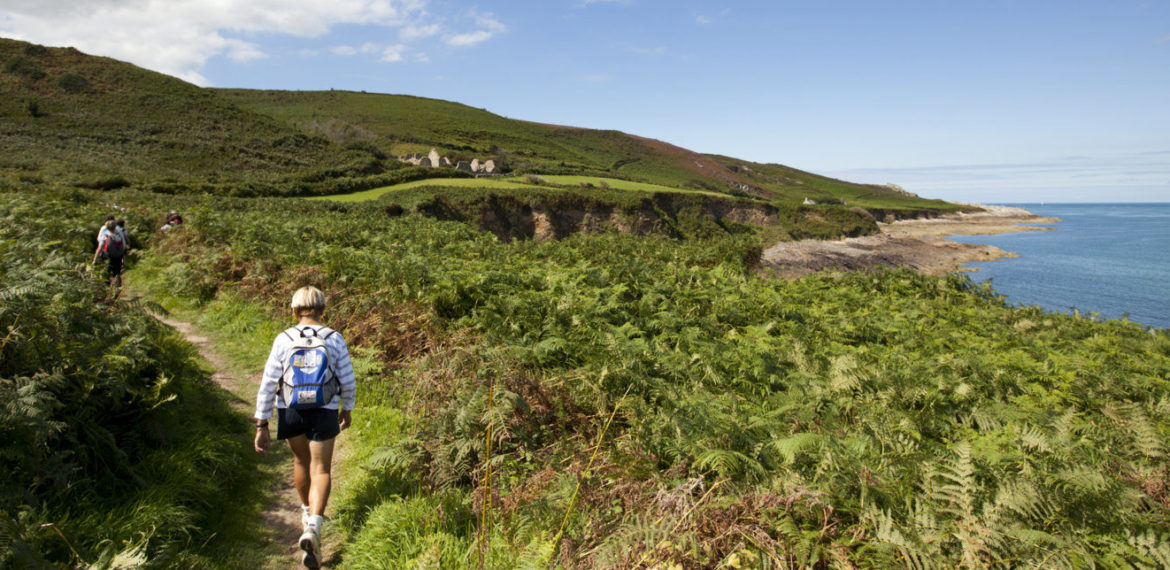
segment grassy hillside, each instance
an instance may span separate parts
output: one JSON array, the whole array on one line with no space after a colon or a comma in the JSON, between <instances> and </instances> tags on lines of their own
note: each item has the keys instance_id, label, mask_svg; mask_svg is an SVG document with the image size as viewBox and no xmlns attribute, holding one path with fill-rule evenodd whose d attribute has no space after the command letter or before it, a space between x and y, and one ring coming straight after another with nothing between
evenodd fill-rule
<instances>
[{"instance_id":1,"label":"grassy hillside","mask_svg":"<svg viewBox=\"0 0 1170 570\"><path fill-rule=\"evenodd\" d=\"M881 187L839 181L778 165L760 165L725 157L704 155L662 142L622 133L543 124L511 119L461 104L410 96L362 93L342 91L311 92L219 90L224 97L251 111L277 117L309 132L323 134L339 142L365 141L395 156L436 149L453 160L495 158L514 171L554 174L583 174L683 188L793 201L809 197L816 199L844 199L851 205L887 209L953 209L946 202L925 200Z\"/></svg>"},{"instance_id":2,"label":"grassy hillside","mask_svg":"<svg viewBox=\"0 0 1170 570\"><path fill-rule=\"evenodd\" d=\"M462 104L409 96L334 91L306 92L205 89L116 60L86 55L70 48L50 48L0 38L0 143L6 151L0 159L0 183L31 188L59 185L104 189L132 186L170 193L204 192L250 196L332 194L360 191L431 177L456 175L453 170L407 168L392 157L436 148L451 159L493 158L508 172L605 178L793 203L806 198L846 201L849 205L891 211L946 210L955 207L883 188L839 181L776 165L758 165L724 157L704 155L665 143L619 132L550 125L507 118Z\"/></svg>"},{"instance_id":3,"label":"grassy hillside","mask_svg":"<svg viewBox=\"0 0 1170 570\"><path fill-rule=\"evenodd\" d=\"M0 38L0 148L0 182L31 187L56 184L94 188L108 188L135 185L173 192L196 191L239 192L241 188L259 188L249 193L288 193L290 185L319 183L340 176L377 174L400 165L380 163L376 157L304 133L279 120L240 108L211 91L113 59L90 56L69 48L48 48Z\"/></svg>"}]
</instances>

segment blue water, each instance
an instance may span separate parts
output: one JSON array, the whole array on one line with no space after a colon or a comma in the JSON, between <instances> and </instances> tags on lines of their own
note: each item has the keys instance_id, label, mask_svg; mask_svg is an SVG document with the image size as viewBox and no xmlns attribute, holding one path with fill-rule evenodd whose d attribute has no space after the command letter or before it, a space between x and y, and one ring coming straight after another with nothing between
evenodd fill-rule
<instances>
[{"instance_id":1,"label":"blue water","mask_svg":"<svg viewBox=\"0 0 1170 570\"><path fill-rule=\"evenodd\" d=\"M1126 318L1144 325L1162 328L1170 327L1170 203L1151 204L1019 204L1035 214L1060 218L1052 231L1033 231L987 236L949 236L952 241L990 244L1017 254L1018 258L989 262L973 262L964 266L979 269L970 275L978 281L991 279L993 287L1013 304L1038 305L1051 310L1070 312L1077 310L1083 315L1096 314L1103 319Z\"/></svg>"}]
</instances>

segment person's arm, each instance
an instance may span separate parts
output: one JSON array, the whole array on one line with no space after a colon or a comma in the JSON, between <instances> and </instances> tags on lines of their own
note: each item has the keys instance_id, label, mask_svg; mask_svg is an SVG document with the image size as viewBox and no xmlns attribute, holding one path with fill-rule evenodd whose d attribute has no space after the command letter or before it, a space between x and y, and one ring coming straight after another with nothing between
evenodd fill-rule
<instances>
[{"instance_id":1,"label":"person's arm","mask_svg":"<svg viewBox=\"0 0 1170 570\"><path fill-rule=\"evenodd\" d=\"M97 260L99 256L106 239L108 239L108 230L103 227L98 236L97 241L97 247L95 250L91 265L96 264Z\"/></svg>"},{"instance_id":2,"label":"person's arm","mask_svg":"<svg viewBox=\"0 0 1170 570\"><path fill-rule=\"evenodd\" d=\"M267 361L258 391L256 409L254 416L256 423L256 435L254 445L256 451L262 454L266 452L271 440L268 420L273 417L276 397L280 379L283 374L283 365L280 359L284 351L283 333L275 339Z\"/></svg>"},{"instance_id":3,"label":"person's arm","mask_svg":"<svg viewBox=\"0 0 1170 570\"><path fill-rule=\"evenodd\" d=\"M328 342L337 358L333 370L339 381L341 405L339 413L339 422L342 429L348 428L352 421L352 414L356 401L356 379L346 343L339 332L329 336Z\"/></svg>"}]
</instances>

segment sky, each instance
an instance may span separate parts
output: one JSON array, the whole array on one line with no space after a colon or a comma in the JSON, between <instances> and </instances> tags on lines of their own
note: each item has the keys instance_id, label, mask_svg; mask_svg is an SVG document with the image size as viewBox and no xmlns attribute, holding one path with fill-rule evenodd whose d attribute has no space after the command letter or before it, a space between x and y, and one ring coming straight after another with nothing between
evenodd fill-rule
<instances>
[{"instance_id":1,"label":"sky","mask_svg":"<svg viewBox=\"0 0 1170 570\"><path fill-rule=\"evenodd\" d=\"M0 0L0 36L117 58L204 86L302 90L342 89L423 96L455 101L517 119L621 131L662 140L697 151L789 166L855 182L899 185L924 197L971 202L1170 202L1170 0L978 0L794 0L705 2L682 0Z\"/></svg>"}]
</instances>

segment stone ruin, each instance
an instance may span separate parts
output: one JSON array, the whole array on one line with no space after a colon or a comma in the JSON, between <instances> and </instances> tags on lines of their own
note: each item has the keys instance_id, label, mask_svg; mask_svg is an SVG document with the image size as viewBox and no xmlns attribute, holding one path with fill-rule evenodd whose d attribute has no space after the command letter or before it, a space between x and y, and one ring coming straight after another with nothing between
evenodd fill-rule
<instances>
[{"instance_id":1,"label":"stone ruin","mask_svg":"<svg viewBox=\"0 0 1170 570\"><path fill-rule=\"evenodd\" d=\"M432 148L427 155L416 153L398 157L399 160L417 166L454 168L460 171L476 174L489 175L499 174L499 170L494 160L490 159L481 162L478 158L469 161L459 161L453 164L450 159L439 155L436 149Z\"/></svg>"}]
</instances>

